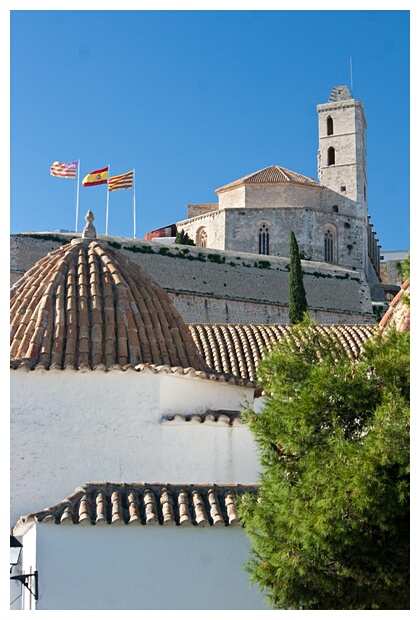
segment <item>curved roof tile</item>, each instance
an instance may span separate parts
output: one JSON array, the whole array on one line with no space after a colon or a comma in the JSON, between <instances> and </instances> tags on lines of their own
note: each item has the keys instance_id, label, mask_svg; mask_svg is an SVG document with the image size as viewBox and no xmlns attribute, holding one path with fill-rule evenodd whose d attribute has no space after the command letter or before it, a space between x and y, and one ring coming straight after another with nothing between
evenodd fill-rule
<instances>
[{"instance_id":1,"label":"curved roof tile","mask_svg":"<svg viewBox=\"0 0 420 620\"><path fill-rule=\"evenodd\" d=\"M185 323L165 291L152 280L142 269L105 243L86 239L75 239L71 243L53 251L36 264L11 288L11 322L10 353L12 367L18 367L23 361L31 368L38 366L45 368L109 368L116 366L148 364L187 368L203 371L209 370L195 347Z\"/></svg>"},{"instance_id":2,"label":"curved roof tile","mask_svg":"<svg viewBox=\"0 0 420 620\"><path fill-rule=\"evenodd\" d=\"M410 307L407 302L410 296L410 281L408 278L402 285L400 290L392 300L388 309L382 318L379 324L380 328L386 330L396 327L397 331L406 332L410 331Z\"/></svg>"},{"instance_id":3,"label":"curved roof tile","mask_svg":"<svg viewBox=\"0 0 420 620\"><path fill-rule=\"evenodd\" d=\"M165 484L92 482L76 489L74 493L56 505L20 518L14 529L15 534L34 522L41 523L84 525L144 525L211 526L232 526L240 524L236 502L236 497L247 493L258 494L258 484L230 484L226 485L206 484Z\"/></svg>"},{"instance_id":4,"label":"curved roof tile","mask_svg":"<svg viewBox=\"0 0 420 620\"><path fill-rule=\"evenodd\" d=\"M276 344L283 340L289 341L293 338L292 325L228 325L192 324L188 326L194 342L198 350L205 360L207 365L220 373L230 373L240 377L245 381L255 382L257 378L257 370L259 361L266 356L267 352L271 352ZM331 345L345 352L351 359L355 359L359 354L364 343L372 337L377 329L377 325L315 325L311 329L321 332L329 338Z\"/></svg>"}]
</instances>

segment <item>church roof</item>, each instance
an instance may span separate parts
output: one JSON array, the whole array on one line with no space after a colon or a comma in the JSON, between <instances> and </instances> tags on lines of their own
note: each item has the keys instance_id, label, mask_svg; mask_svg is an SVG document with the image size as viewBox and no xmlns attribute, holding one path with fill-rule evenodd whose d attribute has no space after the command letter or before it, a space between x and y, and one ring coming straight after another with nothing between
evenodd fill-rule
<instances>
[{"instance_id":1,"label":"church roof","mask_svg":"<svg viewBox=\"0 0 420 620\"><path fill-rule=\"evenodd\" d=\"M217 372L230 373L241 378L245 381L256 381L258 364L275 345L284 339L289 342L292 337L292 325L228 325L193 324L188 326L194 342L197 348L209 367L213 368ZM364 343L372 337L377 329L377 325L314 325L309 329L327 336L331 343L338 351L344 351L351 359L355 359L359 354Z\"/></svg>"},{"instance_id":2,"label":"church roof","mask_svg":"<svg viewBox=\"0 0 420 620\"><path fill-rule=\"evenodd\" d=\"M313 179L289 170L283 167L272 165L256 172L252 173L219 188L215 190L216 193L243 185L248 185L255 184L259 185L266 184L291 184L317 187L321 187L321 185Z\"/></svg>"},{"instance_id":3,"label":"church roof","mask_svg":"<svg viewBox=\"0 0 420 620\"><path fill-rule=\"evenodd\" d=\"M254 484L228 484L224 485L206 484L164 484L91 482L78 488L67 498L53 506L20 518L14 529L14 534L19 535L33 523L40 523L86 525L169 525L186 526L232 526L240 524L236 502L236 498L246 493L257 494L258 486Z\"/></svg>"},{"instance_id":4,"label":"church roof","mask_svg":"<svg viewBox=\"0 0 420 620\"><path fill-rule=\"evenodd\" d=\"M36 367L64 369L100 368L107 369L117 366L145 364L175 368L190 368L200 372L209 370L197 351L187 327L167 293L139 267L105 242L100 242L93 238L76 239L49 254L33 266L11 289L11 329L10 348L11 364L14 369L25 363L32 369Z\"/></svg>"}]
</instances>

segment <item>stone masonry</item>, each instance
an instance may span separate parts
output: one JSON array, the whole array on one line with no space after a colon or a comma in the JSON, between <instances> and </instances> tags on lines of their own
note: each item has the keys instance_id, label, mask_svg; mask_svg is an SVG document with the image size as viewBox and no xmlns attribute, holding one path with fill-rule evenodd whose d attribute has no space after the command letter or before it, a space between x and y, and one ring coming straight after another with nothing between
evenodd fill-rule
<instances>
[{"instance_id":1,"label":"stone masonry","mask_svg":"<svg viewBox=\"0 0 420 620\"><path fill-rule=\"evenodd\" d=\"M187 323L250 323L261 324L288 323L289 272L287 258L267 257L237 252L224 252L186 246L172 245L97 235L123 251L126 256L140 266L161 286L168 292L176 307ZM304 282L311 314L318 323L370 324L375 322L368 285L361 271L310 261L301 261L304 272ZM11 236L11 285L36 262L75 236L69 234L53 235L34 233Z\"/></svg>"}]
</instances>

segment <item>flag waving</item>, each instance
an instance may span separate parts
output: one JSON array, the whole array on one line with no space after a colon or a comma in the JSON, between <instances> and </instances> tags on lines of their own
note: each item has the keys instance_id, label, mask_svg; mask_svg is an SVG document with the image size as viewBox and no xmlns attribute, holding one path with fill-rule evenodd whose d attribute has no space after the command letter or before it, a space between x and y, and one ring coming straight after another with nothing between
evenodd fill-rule
<instances>
[{"instance_id":1,"label":"flag waving","mask_svg":"<svg viewBox=\"0 0 420 620\"><path fill-rule=\"evenodd\" d=\"M82 184L85 187L94 186L108 183L108 166L106 168L95 170L90 173L83 179Z\"/></svg>"},{"instance_id":2,"label":"flag waving","mask_svg":"<svg viewBox=\"0 0 420 620\"><path fill-rule=\"evenodd\" d=\"M75 178L77 170L78 162L63 163L56 161L51 165L50 170L50 175L63 178Z\"/></svg>"},{"instance_id":3,"label":"flag waving","mask_svg":"<svg viewBox=\"0 0 420 620\"><path fill-rule=\"evenodd\" d=\"M110 177L108 181L108 190L109 192L121 189L131 188L133 185L133 178L134 170L121 175L115 176Z\"/></svg>"}]
</instances>

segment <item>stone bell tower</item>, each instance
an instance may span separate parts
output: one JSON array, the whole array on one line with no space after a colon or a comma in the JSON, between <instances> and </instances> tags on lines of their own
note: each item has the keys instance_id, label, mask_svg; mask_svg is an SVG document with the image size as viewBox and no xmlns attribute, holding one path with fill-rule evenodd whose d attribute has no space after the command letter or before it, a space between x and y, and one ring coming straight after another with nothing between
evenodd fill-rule
<instances>
[{"instance_id":1,"label":"stone bell tower","mask_svg":"<svg viewBox=\"0 0 420 620\"><path fill-rule=\"evenodd\" d=\"M348 215L357 219L359 230L362 234L358 241L364 245L360 248L364 268L366 269L368 256L367 230L368 226L367 211L366 139L366 121L362 102L352 98L349 88L345 86L335 86L332 91L328 103L317 105L319 129L318 172L319 180L325 187L325 206L334 203L339 213Z\"/></svg>"},{"instance_id":2,"label":"stone bell tower","mask_svg":"<svg viewBox=\"0 0 420 620\"><path fill-rule=\"evenodd\" d=\"M366 213L367 209L366 147L366 122L362 102L352 98L347 86L333 87L328 103L317 106L319 122L319 180L324 185L357 204L360 209L360 213Z\"/></svg>"}]
</instances>

